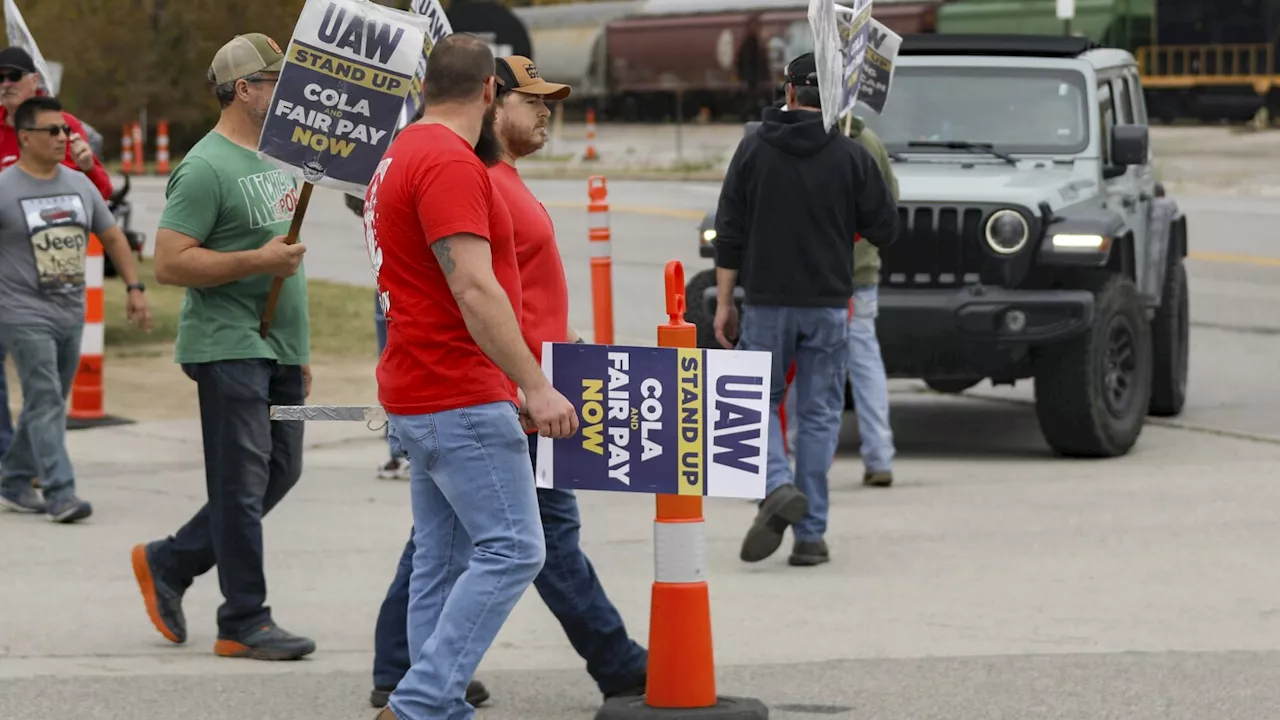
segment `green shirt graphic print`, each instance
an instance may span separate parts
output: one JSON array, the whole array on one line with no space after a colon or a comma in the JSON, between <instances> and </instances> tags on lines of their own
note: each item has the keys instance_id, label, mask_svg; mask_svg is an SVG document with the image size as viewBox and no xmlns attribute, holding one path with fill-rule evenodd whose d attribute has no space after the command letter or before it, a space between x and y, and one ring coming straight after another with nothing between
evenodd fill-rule
<instances>
[{"instance_id":1,"label":"green shirt graphic print","mask_svg":"<svg viewBox=\"0 0 1280 720\"><path fill-rule=\"evenodd\" d=\"M159 226L197 239L205 249L220 252L257 250L275 236L287 234L299 194L297 179L216 132L210 132L197 143L174 170L166 188L166 203ZM260 318L274 277L258 274L218 286L188 289L181 308L175 354L177 363L200 363L238 359L267 358L288 366L308 364L310 340L305 268L300 266L298 272L284 281L267 339L259 337Z\"/></svg>"}]
</instances>

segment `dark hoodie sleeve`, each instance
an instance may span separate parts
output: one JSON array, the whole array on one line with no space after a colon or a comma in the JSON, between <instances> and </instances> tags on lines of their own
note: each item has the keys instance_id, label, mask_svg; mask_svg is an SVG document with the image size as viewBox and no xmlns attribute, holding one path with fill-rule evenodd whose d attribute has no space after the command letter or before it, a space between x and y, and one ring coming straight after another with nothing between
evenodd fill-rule
<instances>
[{"instance_id":1,"label":"dark hoodie sleeve","mask_svg":"<svg viewBox=\"0 0 1280 720\"><path fill-rule=\"evenodd\" d=\"M732 270L741 270L748 232L747 223L746 183L744 155L750 141L746 138L737 148L725 174L719 199L715 224L716 236L713 242L716 267Z\"/></svg>"},{"instance_id":2,"label":"dark hoodie sleeve","mask_svg":"<svg viewBox=\"0 0 1280 720\"><path fill-rule=\"evenodd\" d=\"M873 155L859 143L850 142L851 151L861 177L855 202L857 234L879 248L886 247L897 239L900 225L896 203L891 189L880 171Z\"/></svg>"}]
</instances>

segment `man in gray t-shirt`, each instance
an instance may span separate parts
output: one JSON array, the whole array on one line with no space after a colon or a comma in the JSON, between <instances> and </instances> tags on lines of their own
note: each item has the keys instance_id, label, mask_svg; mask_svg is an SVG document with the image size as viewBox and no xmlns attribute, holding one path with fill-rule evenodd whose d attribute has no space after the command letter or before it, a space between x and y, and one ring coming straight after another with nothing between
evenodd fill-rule
<instances>
[{"instance_id":1,"label":"man in gray t-shirt","mask_svg":"<svg viewBox=\"0 0 1280 720\"><path fill-rule=\"evenodd\" d=\"M61 165L70 132L55 98L38 96L23 103L13 115L20 146L19 162L0 173L0 342L14 358L23 394L23 407L11 446L0 460L0 505L22 512L44 512L55 522L73 522L89 516L93 508L76 496L74 472L65 447L66 401L78 369L85 318L86 251L95 233L128 287L128 319L143 327L150 327L150 314L127 241L95 186L84 175ZM33 489L36 477L40 479L40 495Z\"/></svg>"}]
</instances>

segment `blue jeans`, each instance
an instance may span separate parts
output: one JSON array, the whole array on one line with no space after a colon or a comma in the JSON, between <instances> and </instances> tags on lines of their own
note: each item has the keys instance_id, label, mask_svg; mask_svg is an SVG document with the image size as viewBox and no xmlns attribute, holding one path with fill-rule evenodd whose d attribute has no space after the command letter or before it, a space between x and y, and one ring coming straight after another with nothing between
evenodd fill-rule
<instances>
[{"instance_id":1,"label":"blue jeans","mask_svg":"<svg viewBox=\"0 0 1280 720\"><path fill-rule=\"evenodd\" d=\"M305 422L269 420L269 405L300 405L306 402L301 366L281 365L269 359L246 359L182 365L183 371L197 384L208 502L176 533L154 547L152 563L168 584L185 591L195 579L216 566L224 602L216 612L220 636L235 637L272 619L266 600L262 520L300 480Z\"/></svg>"},{"instance_id":2,"label":"blue jeans","mask_svg":"<svg viewBox=\"0 0 1280 720\"><path fill-rule=\"evenodd\" d=\"M391 425L409 455L414 550L408 609L408 639L413 663L390 697L389 706L399 720L471 720L475 710L465 701L465 689L508 616L544 565L545 545L538 509L533 470L527 459L527 441L513 403L504 401L416 416L389 415Z\"/></svg>"},{"instance_id":3,"label":"blue jeans","mask_svg":"<svg viewBox=\"0 0 1280 720\"><path fill-rule=\"evenodd\" d=\"M375 291L375 305L374 316L379 358L385 349L387 341L387 324L384 312ZM391 459L405 458L406 454L395 437L390 431L390 422L384 429L384 436L387 441Z\"/></svg>"},{"instance_id":4,"label":"blue jeans","mask_svg":"<svg viewBox=\"0 0 1280 720\"><path fill-rule=\"evenodd\" d=\"M607 596L590 562L579 544L580 519L576 497L572 491L540 488L536 490L546 547L546 562L533 583L541 598L560 623L572 646L585 661L587 670L602 694L609 695L636 687L647 673L648 652L629 637L623 619ZM406 626L406 617L414 546L412 534L400 558L396 574L380 610L375 631L374 685L381 688L394 688L410 666ZM529 435L529 455L532 467L536 467L537 434Z\"/></svg>"},{"instance_id":5,"label":"blue jeans","mask_svg":"<svg viewBox=\"0 0 1280 720\"><path fill-rule=\"evenodd\" d=\"M7 395L7 376L5 372L5 362L6 352L4 346L0 343L0 459L7 452L12 443L14 430Z\"/></svg>"},{"instance_id":6,"label":"blue jeans","mask_svg":"<svg viewBox=\"0 0 1280 720\"><path fill-rule=\"evenodd\" d=\"M873 472L890 472L895 451L889 417L889 400L886 374L876 331L876 318L878 314L878 287L874 285L854 287L854 311L849 323L849 372L861 440L861 453L866 469Z\"/></svg>"},{"instance_id":7,"label":"blue jeans","mask_svg":"<svg viewBox=\"0 0 1280 720\"><path fill-rule=\"evenodd\" d=\"M0 325L0 341L14 358L23 394L23 407L9 447L0 460L4 484L29 484L38 476L44 498L48 500L61 493L75 491L74 470L66 449L66 403L78 369L83 324L54 328L40 325Z\"/></svg>"},{"instance_id":8,"label":"blue jeans","mask_svg":"<svg viewBox=\"0 0 1280 720\"><path fill-rule=\"evenodd\" d=\"M822 538L826 530L828 506L828 473L837 447L844 401L844 386L848 365L848 308L787 307L743 305L738 350L772 352L769 440L766 489L770 493L784 485L793 483L808 499L808 512L792 529L798 541L814 541ZM789 420L796 425L794 478L783 444L779 408L785 389L785 375L793 360L797 366L792 390L796 393L796 415Z\"/></svg>"}]
</instances>

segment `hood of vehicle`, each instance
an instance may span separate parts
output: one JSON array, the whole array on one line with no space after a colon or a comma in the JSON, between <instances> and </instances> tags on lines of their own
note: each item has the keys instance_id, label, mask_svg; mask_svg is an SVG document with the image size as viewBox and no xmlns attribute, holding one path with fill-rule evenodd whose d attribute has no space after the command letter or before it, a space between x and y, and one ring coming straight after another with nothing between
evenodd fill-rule
<instances>
[{"instance_id":1,"label":"hood of vehicle","mask_svg":"<svg viewBox=\"0 0 1280 720\"><path fill-rule=\"evenodd\" d=\"M1042 161L1020 161L1018 166L1001 163L973 162L937 162L913 159L905 162L894 162L893 169L899 184L900 203L1009 203L1020 204L1034 211L1041 202L1048 202L1052 210L1075 203L1100 193L1097 169L1087 162L1050 164Z\"/></svg>"}]
</instances>

